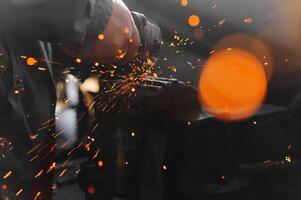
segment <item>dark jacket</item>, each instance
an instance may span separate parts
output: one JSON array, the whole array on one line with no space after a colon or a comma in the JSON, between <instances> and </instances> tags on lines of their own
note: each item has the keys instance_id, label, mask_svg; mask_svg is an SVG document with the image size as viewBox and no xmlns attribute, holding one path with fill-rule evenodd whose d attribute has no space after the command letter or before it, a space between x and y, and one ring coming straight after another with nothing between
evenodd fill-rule
<instances>
[{"instance_id":1,"label":"dark jacket","mask_svg":"<svg viewBox=\"0 0 301 200\"><path fill-rule=\"evenodd\" d=\"M55 105L56 101L55 84L53 74L56 58L53 57L54 43L66 43L79 46L88 45L97 39L97 35L103 31L110 17L112 9L112 0L41 0L30 3L24 1L2 0L0 4L0 69L0 154L0 176L5 178L0 178L0 185L7 185L1 188L2 198L9 197L9 199L30 199L30 193L38 193L44 187L51 186L51 175L45 176L51 164L51 160L55 145L53 137L55 133L53 128L55 115ZM32 57L38 61L33 65L27 65L27 59ZM43 200L47 195L42 192Z\"/></svg>"}]
</instances>

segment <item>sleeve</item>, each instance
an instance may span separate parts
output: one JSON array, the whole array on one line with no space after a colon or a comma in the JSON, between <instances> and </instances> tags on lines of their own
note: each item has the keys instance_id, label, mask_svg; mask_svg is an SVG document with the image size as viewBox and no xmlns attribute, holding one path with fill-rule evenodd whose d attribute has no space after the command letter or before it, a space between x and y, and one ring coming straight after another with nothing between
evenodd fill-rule
<instances>
[{"instance_id":1,"label":"sleeve","mask_svg":"<svg viewBox=\"0 0 301 200\"><path fill-rule=\"evenodd\" d=\"M0 0L0 24L6 28L9 31L28 38L41 40L51 42L64 43L74 45L87 45L97 38L100 33L103 32L110 18L112 10L113 0Z\"/></svg>"}]
</instances>

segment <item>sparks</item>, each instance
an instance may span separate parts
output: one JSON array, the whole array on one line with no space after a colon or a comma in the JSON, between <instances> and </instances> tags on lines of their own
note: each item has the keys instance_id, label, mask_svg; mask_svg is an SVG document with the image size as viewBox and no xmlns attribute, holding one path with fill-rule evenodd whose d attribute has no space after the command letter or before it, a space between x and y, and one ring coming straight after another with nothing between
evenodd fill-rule
<instances>
[{"instance_id":1,"label":"sparks","mask_svg":"<svg viewBox=\"0 0 301 200\"><path fill-rule=\"evenodd\" d=\"M6 179L11 176L13 172L11 171L7 172L3 177L3 179Z\"/></svg>"},{"instance_id":2,"label":"sparks","mask_svg":"<svg viewBox=\"0 0 301 200\"><path fill-rule=\"evenodd\" d=\"M25 190L21 189L16 193L16 196L20 196L20 194Z\"/></svg>"}]
</instances>

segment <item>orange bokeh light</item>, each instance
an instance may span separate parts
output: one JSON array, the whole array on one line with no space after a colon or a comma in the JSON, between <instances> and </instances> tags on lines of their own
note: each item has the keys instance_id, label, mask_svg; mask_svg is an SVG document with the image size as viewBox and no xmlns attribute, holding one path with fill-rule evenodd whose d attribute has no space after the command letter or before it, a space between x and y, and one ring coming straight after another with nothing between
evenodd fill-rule
<instances>
[{"instance_id":1,"label":"orange bokeh light","mask_svg":"<svg viewBox=\"0 0 301 200\"><path fill-rule=\"evenodd\" d=\"M196 15L191 15L188 20L188 24L193 27L195 27L199 25L200 23L200 17Z\"/></svg>"},{"instance_id":2,"label":"orange bokeh light","mask_svg":"<svg viewBox=\"0 0 301 200\"><path fill-rule=\"evenodd\" d=\"M100 167L103 167L104 164L103 161L100 160L98 163L99 168Z\"/></svg>"},{"instance_id":3,"label":"orange bokeh light","mask_svg":"<svg viewBox=\"0 0 301 200\"><path fill-rule=\"evenodd\" d=\"M5 184L2 185L2 190L6 190L7 189L7 185Z\"/></svg>"},{"instance_id":4,"label":"orange bokeh light","mask_svg":"<svg viewBox=\"0 0 301 200\"><path fill-rule=\"evenodd\" d=\"M27 65L32 66L37 64L38 63L37 59L33 58L34 57L29 57L29 59L28 57L26 61Z\"/></svg>"},{"instance_id":5,"label":"orange bokeh light","mask_svg":"<svg viewBox=\"0 0 301 200\"><path fill-rule=\"evenodd\" d=\"M198 91L199 99L206 110L216 118L223 121L236 121L245 119L253 115L259 108L262 104L265 98L267 87L267 82L265 72L262 63L254 56L246 51L236 48L231 49L221 50L212 54L205 65L200 77Z\"/></svg>"},{"instance_id":6,"label":"orange bokeh light","mask_svg":"<svg viewBox=\"0 0 301 200\"><path fill-rule=\"evenodd\" d=\"M98 37L99 40L104 40L105 38L104 34L99 34Z\"/></svg>"},{"instance_id":7,"label":"orange bokeh light","mask_svg":"<svg viewBox=\"0 0 301 200\"><path fill-rule=\"evenodd\" d=\"M184 8L185 7L188 5L188 0L181 0L181 4Z\"/></svg>"},{"instance_id":8,"label":"orange bokeh light","mask_svg":"<svg viewBox=\"0 0 301 200\"><path fill-rule=\"evenodd\" d=\"M124 33L127 34L129 34L129 27L125 27L124 29Z\"/></svg>"},{"instance_id":9,"label":"orange bokeh light","mask_svg":"<svg viewBox=\"0 0 301 200\"><path fill-rule=\"evenodd\" d=\"M91 186L89 186L87 190L88 193L91 194L95 194L96 190L95 187Z\"/></svg>"}]
</instances>

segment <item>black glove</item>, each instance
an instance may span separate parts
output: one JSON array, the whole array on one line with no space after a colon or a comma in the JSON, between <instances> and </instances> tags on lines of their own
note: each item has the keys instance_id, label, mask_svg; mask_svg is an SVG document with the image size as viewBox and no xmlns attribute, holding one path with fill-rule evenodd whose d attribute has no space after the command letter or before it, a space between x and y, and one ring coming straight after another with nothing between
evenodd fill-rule
<instances>
[{"instance_id":1,"label":"black glove","mask_svg":"<svg viewBox=\"0 0 301 200\"><path fill-rule=\"evenodd\" d=\"M143 54L147 54L151 56L156 56L158 53L162 45L162 35L160 27L154 22L149 19L144 15L136 12L131 12L136 25L138 29L140 35L141 43L140 52Z\"/></svg>"},{"instance_id":2,"label":"black glove","mask_svg":"<svg viewBox=\"0 0 301 200\"><path fill-rule=\"evenodd\" d=\"M148 96L146 108L148 111L158 113L165 114L169 115L169 118L179 121L192 121L201 114L202 110L197 97L197 93L196 89L191 86L184 83L176 79L157 77L159 78L148 77L142 86L145 91L149 91Z\"/></svg>"}]
</instances>

